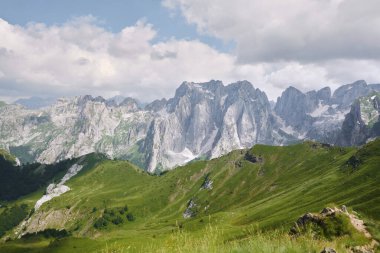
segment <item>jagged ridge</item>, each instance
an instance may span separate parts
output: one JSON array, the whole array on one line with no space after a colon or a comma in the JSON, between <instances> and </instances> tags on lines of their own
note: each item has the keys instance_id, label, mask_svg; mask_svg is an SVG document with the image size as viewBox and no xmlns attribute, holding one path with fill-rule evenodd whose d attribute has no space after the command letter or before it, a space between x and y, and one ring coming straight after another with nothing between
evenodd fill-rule
<instances>
[{"instance_id":1,"label":"jagged ridge","mask_svg":"<svg viewBox=\"0 0 380 253\"><path fill-rule=\"evenodd\" d=\"M247 81L238 82L225 86L219 81L211 81L206 83L195 83L185 82L177 89L174 97L168 100L164 99L155 101L143 107L135 99L118 97L107 100L101 97L84 96L71 99L63 98L51 106L35 110L26 109L19 105L5 105L0 108L0 146L10 151L24 163L35 161L49 163L94 152L103 152L114 158L128 159L151 172L172 168L194 159L213 158L227 153L232 150L249 147L257 143L276 145L282 145L305 139L310 139L346 145L360 144L377 134L364 134L364 138L355 138L351 141L343 142L340 133L345 116L350 110L350 105L359 97L380 89L379 85L367 85L363 80L340 87L331 96L331 90L327 87L320 90L304 93L291 86L278 99L273 111L265 93L255 88Z\"/></svg>"}]
</instances>

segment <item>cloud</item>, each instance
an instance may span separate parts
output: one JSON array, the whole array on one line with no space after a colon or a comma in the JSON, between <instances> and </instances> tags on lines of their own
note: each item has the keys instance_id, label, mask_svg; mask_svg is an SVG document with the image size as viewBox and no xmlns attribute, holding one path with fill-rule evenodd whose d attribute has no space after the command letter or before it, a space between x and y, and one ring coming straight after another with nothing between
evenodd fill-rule
<instances>
[{"instance_id":1,"label":"cloud","mask_svg":"<svg viewBox=\"0 0 380 253\"><path fill-rule=\"evenodd\" d=\"M209 46L196 40L178 40L174 39L153 43L156 33L152 25L139 20L135 25L126 27L118 33L113 33L104 29L92 17L82 17L68 22L60 26L49 26L39 23L31 23L24 27L11 24L4 20L0 19L0 82L0 89L3 97L9 94L13 96L48 95L56 95L101 94L105 96L111 96L120 94L134 96L145 101L171 96L178 85L185 80L206 81L212 78L225 78L234 64L234 57L217 51Z\"/></svg>"},{"instance_id":2,"label":"cloud","mask_svg":"<svg viewBox=\"0 0 380 253\"><path fill-rule=\"evenodd\" d=\"M233 41L237 44L236 52L240 62L248 63L286 61L311 62L338 59L357 59L380 60L380 17L378 13L380 9L380 1L376 0L291 0L287 1L269 0L264 1L258 0L211 0L207 1L195 0L164 0L163 5L172 10L179 10L189 23L196 25L199 31L227 41Z\"/></svg>"},{"instance_id":3,"label":"cloud","mask_svg":"<svg viewBox=\"0 0 380 253\"><path fill-rule=\"evenodd\" d=\"M39 96L71 96L88 94L109 97L117 95L131 96L146 102L163 97L170 98L181 82L185 81L204 82L212 79L221 80L226 84L240 80L249 80L256 87L264 90L271 99L275 99L288 85L293 85L305 91L320 88L327 85L334 86L362 79L372 82L380 80L380 63L378 59L333 59L314 62L308 62L293 60L266 61L254 62L241 60L238 47L237 53L224 53L199 40L189 40L172 38L164 41L156 41L157 32L152 24L140 20L134 25L126 27L117 33L106 30L98 20L92 16L75 18L61 25L48 25L41 23L30 23L25 26L13 25L0 18L0 98L10 101L20 97ZM228 15L227 19L233 23L220 23L222 35L234 30L239 26L232 22L235 18ZM219 16L220 8L226 7L220 0L222 5L214 7L213 15ZM204 22L199 26L202 31L209 32L208 23ZM202 1L205 5L209 7L209 1Z\"/></svg>"}]
</instances>

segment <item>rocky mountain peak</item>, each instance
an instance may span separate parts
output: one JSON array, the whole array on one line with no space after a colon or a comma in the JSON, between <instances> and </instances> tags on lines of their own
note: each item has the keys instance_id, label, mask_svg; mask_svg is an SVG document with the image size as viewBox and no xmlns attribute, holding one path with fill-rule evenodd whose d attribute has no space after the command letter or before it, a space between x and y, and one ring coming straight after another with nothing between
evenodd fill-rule
<instances>
[{"instance_id":1,"label":"rocky mountain peak","mask_svg":"<svg viewBox=\"0 0 380 253\"><path fill-rule=\"evenodd\" d=\"M163 109L166 105L168 101L164 98L160 100L156 100L148 104L144 107L144 110L150 111L157 112Z\"/></svg>"},{"instance_id":2,"label":"rocky mountain peak","mask_svg":"<svg viewBox=\"0 0 380 253\"><path fill-rule=\"evenodd\" d=\"M317 95L318 99L324 101L326 103L328 103L330 101L331 97L331 91L330 87L325 87L317 91Z\"/></svg>"},{"instance_id":3,"label":"rocky mountain peak","mask_svg":"<svg viewBox=\"0 0 380 253\"><path fill-rule=\"evenodd\" d=\"M224 86L221 81L213 80L204 83L184 82L177 89L174 98L157 100L140 109L136 99L120 97L108 99L88 95L72 98L61 98L52 106L37 110L29 110L21 106L13 105L0 107L0 146L12 151L23 162L39 161L48 163L93 152L101 152L113 157L128 159L144 167L152 172L158 169L169 169L200 157L217 157L232 150L249 147L257 143L277 145L285 144L302 139L312 139L333 143L342 127L343 120L351 108L345 104L352 101L364 94L369 95L377 86L360 81L338 88L331 97L331 89L327 87L305 93L292 86L286 89L278 99L273 109L265 93L247 81L240 81ZM376 118L380 102L376 94L359 101L353 111L355 118L362 124L376 128Z\"/></svg>"},{"instance_id":4,"label":"rocky mountain peak","mask_svg":"<svg viewBox=\"0 0 380 253\"><path fill-rule=\"evenodd\" d=\"M302 121L302 119L306 113L306 95L296 88L292 86L287 88L277 100L274 110L276 113L278 115L285 120L286 123L289 124Z\"/></svg>"},{"instance_id":5,"label":"rocky mountain peak","mask_svg":"<svg viewBox=\"0 0 380 253\"><path fill-rule=\"evenodd\" d=\"M126 107L128 110L129 111L136 111L140 108L139 107L137 100L134 99L130 97L128 97L124 99L118 106L122 107Z\"/></svg>"},{"instance_id":6,"label":"rocky mountain peak","mask_svg":"<svg viewBox=\"0 0 380 253\"><path fill-rule=\"evenodd\" d=\"M89 102L95 102L102 103L106 103L106 100L102 97L101 96L93 97L90 95L85 95L77 97L77 104L81 106L85 105L86 104Z\"/></svg>"},{"instance_id":7,"label":"rocky mountain peak","mask_svg":"<svg viewBox=\"0 0 380 253\"><path fill-rule=\"evenodd\" d=\"M214 92L224 87L223 83L220 81L214 80L210 80L212 81L200 83L188 82L186 81L181 84L177 89L175 93L175 98L181 97L193 92Z\"/></svg>"},{"instance_id":8,"label":"rocky mountain peak","mask_svg":"<svg viewBox=\"0 0 380 253\"><path fill-rule=\"evenodd\" d=\"M353 83L344 85L335 90L332 97L332 101L334 104L338 104L342 107L348 107L353 103L355 99L361 96L365 96L372 90L367 84L364 80L359 80Z\"/></svg>"}]
</instances>

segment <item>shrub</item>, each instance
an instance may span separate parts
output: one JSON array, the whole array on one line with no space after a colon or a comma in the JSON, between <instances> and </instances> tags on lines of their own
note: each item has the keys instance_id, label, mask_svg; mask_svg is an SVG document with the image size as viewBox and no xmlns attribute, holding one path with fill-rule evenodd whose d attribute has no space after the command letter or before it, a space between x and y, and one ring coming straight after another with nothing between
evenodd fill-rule
<instances>
[{"instance_id":1,"label":"shrub","mask_svg":"<svg viewBox=\"0 0 380 253\"><path fill-rule=\"evenodd\" d=\"M135 219L135 218L132 213L128 213L126 216L127 220L130 221L134 221Z\"/></svg>"},{"instance_id":2,"label":"shrub","mask_svg":"<svg viewBox=\"0 0 380 253\"><path fill-rule=\"evenodd\" d=\"M118 225L123 223L123 219L119 216L115 217L112 221L113 224Z\"/></svg>"},{"instance_id":3,"label":"shrub","mask_svg":"<svg viewBox=\"0 0 380 253\"><path fill-rule=\"evenodd\" d=\"M129 213L125 216L124 216L129 207L125 206L123 207L119 207L111 209L105 209L103 214L101 218L97 219L95 223L94 224L94 228L99 229L106 227L108 223L111 223L115 225L119 225L125 222L125 217L128 221L132 221L135 220L135 219L132 213ZM94 213L94 209L96 210L94 207L93 211Z\"/></svg>"},{"instance_id":4,"label":"shrub","mask_svg":"<svg viewBox=\"0 0 380 253\"><path fill-rule=\"evenodd\" d=\"M106 220L102 217L98 219L97 220L94 225L95 228L97 229L101 229L107 227L107 220Z\"/></svg>"},{"instance_id":5,"label":"shrub","mask_svg":"<svg viewBox=\"0 0 380 253\"><path fill-rule=\"evenodd\" d=\"M327 238L331 240L335 237L338 237L346 235L351 235L351 224L349 219L346 215L340 214L328 218L322 223L323 235Z\"/></svg>"}]
</instances>

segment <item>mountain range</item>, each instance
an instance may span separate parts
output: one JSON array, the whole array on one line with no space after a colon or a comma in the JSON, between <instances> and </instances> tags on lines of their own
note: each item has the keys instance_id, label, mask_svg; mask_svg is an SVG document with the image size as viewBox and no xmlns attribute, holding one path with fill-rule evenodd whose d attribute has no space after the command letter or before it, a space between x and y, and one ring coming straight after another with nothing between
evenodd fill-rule
<instances>
[{"instance_id":1,"label":"mountain range","mask_svg":"<svg viewBox=\"0 0 380 253\"><path fill-rule=\"evenodd\" d=\"M38 162L43 163L52 163L68 158L77 157L93 152L105 153L111 158L129 160L150 172L160 172L196 159L215 158L236 149L248 148L255 144L286 145L307 139L344 146L361 145L380 134L379 116L380 112L380 84L368 84L364 81L359 81L339 87L332 93L329 87L304 93L293 87L287 88L272 106L265 93L246 81L241 81L224 86L222 82L213 80L205 83L184 82L177 89L173 98L157 100L144 106L132 98L121 98L107 99L87 95L73 98L60 98L54 104L35 109L31 109L18 104L1 104L0 109L0 147L10 151L22 163Z\"/></svg>"}]
</instances>

